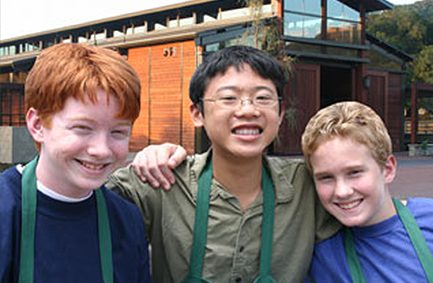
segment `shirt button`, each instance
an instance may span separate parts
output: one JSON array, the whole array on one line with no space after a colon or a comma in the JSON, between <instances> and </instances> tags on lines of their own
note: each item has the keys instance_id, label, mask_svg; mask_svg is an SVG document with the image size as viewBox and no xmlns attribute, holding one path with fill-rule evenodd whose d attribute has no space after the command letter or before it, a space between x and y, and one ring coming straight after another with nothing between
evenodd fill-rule
<instances>
[{"instance_id":1,"label":"shirt button","mask_svg":"<svg viewBox=\"0 0 433 283\"><path fill-rule=\"evenodd\" d=\"M241 279L243 278L239 277L235 279L235 282L239 283L243 280Z\"/></svg>"}]
</instances>

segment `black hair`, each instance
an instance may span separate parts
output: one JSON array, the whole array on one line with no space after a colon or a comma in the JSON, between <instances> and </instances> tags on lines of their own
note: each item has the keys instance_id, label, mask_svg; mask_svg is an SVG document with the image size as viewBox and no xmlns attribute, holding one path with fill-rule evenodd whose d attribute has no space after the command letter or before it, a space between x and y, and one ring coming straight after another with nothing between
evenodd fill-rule
<instances>
[{"instance_id":1,"label":"black hair","mask_svg":"<svg viewBox=\"0 0 433 283\"><path fill-rule=\"evenodd\" d=\"M252 47L239 45L235 46L232 46L219 50L209 56L196 70L190 82L189 94L192 102L201 109L201 100L208 85L213 78L219 74L224 74L230 67L234 67L238 70L242 69L243 64L248 64L252 69L255 72L263 78L271 80L277 89L278 97L282 100L284 91L284 87L288 81L288 73L276 58L265 52Z\"/></svg>"}]
</instances>

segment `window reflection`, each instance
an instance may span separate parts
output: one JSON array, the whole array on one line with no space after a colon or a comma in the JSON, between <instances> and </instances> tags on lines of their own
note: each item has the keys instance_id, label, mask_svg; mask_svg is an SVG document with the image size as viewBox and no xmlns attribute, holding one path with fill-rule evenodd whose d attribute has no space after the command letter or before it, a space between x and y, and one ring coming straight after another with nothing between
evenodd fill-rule
<instances>
[{"instance_id":1,"label":"window reflection","mask_svg":"<svg viewBox=\"0 0 433 283\"><path fill-rule=\"evenodd\" d=\"M285 0L284 5L285 12L284 17L284 34L288 36L316 39L321 39L321 0ZM327 0L327 35L326 40L340 42L356 44L360 44L361 38L360 13L356 10L337 0Z\"/></svg>"},{"instance_id":2,"label":"window reflection","mask_svg":"<svg viewBox=\"0 0 433 283\"><path fill-rule=\"evenodd\" d=\"M356 23L336 20L332 19L327 19L327 40L332 41L343 42L357 44L361 44L361 27L359 23Z\"/></svg>"},{"instance_id":3,"label":"window reflection","mask_svg":"<svg viewBox=\"0 0 433 283\"><path fill-rule=\"evenodd\" d=\"M284 5L285 10L296 12L305 13L320 16L321 14L321 5L320 0L285 0Z\"/></svg>"},{"instance_id":4,"label":"window reflection","mask_svg":"<svg viewBox=\"0 0 433 283\"><path fill-rule=\"evenodd\" d=\"M321 18L319 17L304 15L301 14L285 13L284 22L285 20L284 27L284 34L289 36L320 39L321 33Z\"/></svg>"},{"instance_id":5,"label":"window reflection","mask_svg":"<svg viewBox=\"0 0 433 283\"><path fill-rule=\"evenodd\" d=\"M358 22L360 21L360 14L359 12L344 4L336 0L328 0L327 3L328 18L331 17L337 19L341 19Z\"/></svg>"}]
</instances>

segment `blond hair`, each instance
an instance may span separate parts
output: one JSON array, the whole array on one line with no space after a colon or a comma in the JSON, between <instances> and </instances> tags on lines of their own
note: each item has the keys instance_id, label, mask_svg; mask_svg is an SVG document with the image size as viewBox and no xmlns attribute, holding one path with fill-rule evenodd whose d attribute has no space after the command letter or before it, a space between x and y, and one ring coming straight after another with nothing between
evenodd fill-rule
<instances>
[{"instance_id":1,"label":"blond hair","mask_svg":"<svg viewBox=\"0 0 433 283\"><path fill-rule=\"evenodd\" d=\"M308 168L312 171L311 162L311 156L322 143L336 137L340 137L349 138L357 142L366 146L370 151L373 157L380 166L384 167L387 159L392 153L392 143L386 127L380 117L369 107L359 102L352 101L348 102L341 102L333 104L318 111L309 121L302 136L302 148Z\"/></svg>"}]
</instances>

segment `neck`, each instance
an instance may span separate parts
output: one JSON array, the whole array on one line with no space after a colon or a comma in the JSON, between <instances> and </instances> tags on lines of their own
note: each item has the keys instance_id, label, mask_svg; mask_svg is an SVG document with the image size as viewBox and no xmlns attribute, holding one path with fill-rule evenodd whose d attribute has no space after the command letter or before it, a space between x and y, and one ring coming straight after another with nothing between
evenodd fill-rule
<instances>
[{"instance_id":1,"label":"neck","mask_svg":"<svg viewBox=\"0 0 433 283\"><path fill-rule=\"evenodd\" d=\"M232 194L237 197L242 207L242 210L245 211L257 197L261 190L262 168L262 156L256 157L252 159L244 160L240 158L228 158L214 153L212 158L213 166L213 176L220 184Z\"/></svg>"},{"instance_id":2,"label":"neck","mask_svg":"<svg viewBox=\"0 0 433 283\"><path fill-rule=\"evenodd\" d=\"M35 172L37 180L39 183L48 188L53 192L57 194L67 198L82 199L88 197L90 192L87 190L78 190L68 185L68 183L64 180L59 180L57 176L50 172L54 172L53 168L53 164L47 160L42 153L39 157L38 163L36 167L36 172Z\"/></svg>"}]
</instances>

